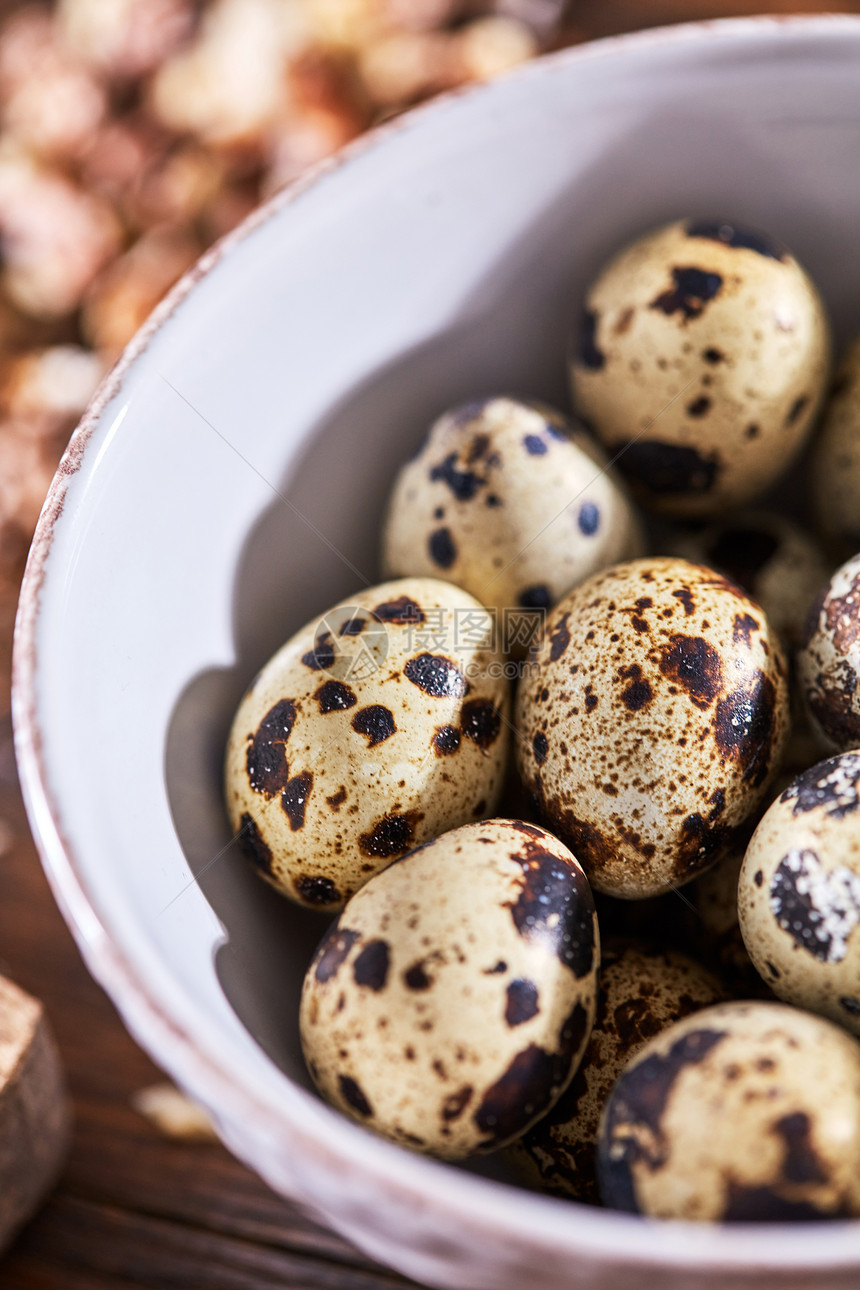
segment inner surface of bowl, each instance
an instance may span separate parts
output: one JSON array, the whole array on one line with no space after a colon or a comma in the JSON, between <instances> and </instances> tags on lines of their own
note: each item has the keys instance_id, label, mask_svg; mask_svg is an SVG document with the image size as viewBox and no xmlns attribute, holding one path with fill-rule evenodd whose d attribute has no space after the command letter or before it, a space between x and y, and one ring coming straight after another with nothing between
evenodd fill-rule
<instances>
[{"instance_id":1,"label":"inner surface of bowl","mask_svg":"<svg viewBox=\"0 0 860 1290\"><path fill-rule=\"evenodd\" d=\"M710 1284L708 1268L805 1265L860 1266L860 1236L853 1224L761 1234L647 1225L482 1182L375 1141L295 1087L309 1088L298 1046L297 1015L302 972L325 925L267 890L232 848L220 797L222 752L234 708L251 677L293 630L377 577L380 513L393 476L436 415L453 402L501 390L566 405L565 353L568 333L586 284L610 252L649 226L689 213L765 228L792 248L822 289L840 341L860 323L860 264L855 243L860 196L860 21L834 19L778 23L764 20L650 34L563 54L477 92L442 102L389 126L310 184L279 198L159 312L160 325L139 340L83 428L43 516L24 590L18 652L18 737L29 807L53 882L94 970L155 1056L212 1106L233 1146L281 1189L301 1192L365 1247L438 1284L505 1286L533 1248L543 1260L535 1285L569 1284L612 1261L673 1265L683 1284ZM413 1218L361 1204L362 1189L395 1184ZM493 1229L499 1248L477 1255L468 1242ZM575 1273L568 1260L574 1249L587 1252Z\"/></svg>"}]
</instances>

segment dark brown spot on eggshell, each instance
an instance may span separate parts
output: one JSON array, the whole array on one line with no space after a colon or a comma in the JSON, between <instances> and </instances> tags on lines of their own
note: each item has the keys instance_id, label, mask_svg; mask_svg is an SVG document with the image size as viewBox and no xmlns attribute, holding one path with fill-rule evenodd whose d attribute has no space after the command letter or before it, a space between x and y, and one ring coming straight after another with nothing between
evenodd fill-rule
<instances>
[{"instance_id":1,"label":"dark brown spot on eggshell","mask_svg":"<svg viewBox=\"0 0 860 1290\"><path fill-rule=\"evenodd\" d=\"M412 599L405 595L377 605L373 612L377 619L385 623L401 626L408 625L422 625L425 621L425 616L419 605Z\"/></svg>"},{"instance_id":2,"label":"dark brown spot on eggshell","mask_svg":"<svg viewBox=\"0 0 860 1290\"><path fill-rule=\"evenodd\" d=\"M668 646L664 647L659 664L660 671L664 676L684 689L693 703L702 710L706 710L720 691L722 684L722 666L718 652L703 638L675 634L670 637Z\"/></svg>"},{"instance_id":3,"label":"dark brown spot on eggshell","mask_svg":"<svg viewBox=\"0 0 860 1290\"><path fill-rule=\"evenodd\" d=\"M410 991L423 992L429 989L433 983L433 979L427 972L423 959L411 965L403 974L404 983Z\"/></svg>"},{"instance_id":4,"label":"dark brown spot on eggshell","mask_svg":"<svg viewBox=\"0 0 860 1290\"><path fill-rule=\"evenodd\" d=\"M743 642L747 647L751 647L751 636L753 632L758 632L761 626L757 619L747 613L734 615L733 624L733 643Z\"/></svg>"},{"instance_id":5,"label":"dark brown spot on eggshell","mask_svg":"<svg viewBox=\"0 0 860 1290\"><path fill-rule=\"evenodd\" d=\"M314 697L318 704L321 714L328 714L335 711L345 710L355 706L357 699L355 693L348 685L336 680L328 680L316 692Z\"/></svg>"},{"instance_id":6,"label":"dark brown spot on eggshell","mask_svg":"<svg viewBox=\"0 0 860 1290\"><path fill-rule=\"evenodd\" d=\"M404 668L404 673L408 680L430 696L440 698L461 698L467 693L468 685L465 676L453 662L443 656L424 652L408 661Z\"/></svg>"},{"instance_id":7,"label":"dark brown spot on eggshell","mask_svg":"<svg viewBox=\"0 0 860 1290\"><path fill-rule=\"evenodd\" d=\"M338 890L330 879L319 875L302 875L296 879L296 889L303 901L308 904L323 906L341 904L341 897Z\"/></svg>"},{"instance_id":8,"label":"dark brown spot on eggshell","mask_svg":"<svg viewBox=\"0 0 860 1290\"><path fill-rule=\"evenodd\" d=\"M509 983L506 994L505 1020L508 1027L513 1028L528 1021L538 1014L539 1010L538 1000L539 996L538 989L534 982L525 978L517 978Z\"/></svg>"},{"instance_id":9,"label":"dark brown spot on eggshell","mask_svg":"<svg viewBox=\"0 0 860 1290\"><path fill-rule=\"evenodd\" d=\"M619 678L629 683L621 694L621 699L627 709L632 712L639 712L653 700L653 690L651 684L643 675L641 667L636 663L619 669Z\"/></svg>"},{"instance_id":10,"label":"dark brown spot on eggshell","mask_svg":"<svg viewBox=\"0 0 860 1290\"><path fill-rule=\"evenodd\" d=\"M706 395L700 395L687 406L687 412L689 416L698 419L706 416L712 405L712 399Z\"/></svg>"},{"instance_id":11,"label":"dark brown spot on eggshell","mask_svg":"<svg viewBox=\"0 0 860 1290\"><path fill-rule=\"evenodd\" d=\"M390 959L388 943L384 940L376 939L364 946L353 962L353 975L356 985L370 989L375 992L379 992L385 987L388 975Z\"/></svg>"},{"instance_id":12,"label":"dark brown spot on eggshell","mask_svg":"<svg viewBox=\"0 0 860 1290\"><path fill-rule=\"evenodd\" d=\"M808 395L802 395L794 401L786 419L786 424L790 426L794 425L811 400Z\"/></svg>"},{"instance_id":13,"label":"dark brown spot on eggshell","mask_svg":"<svg viewBox=\"0 0 860 1290\"><path fill-rule=\"evenodd\" d=\"M522 868L523 880L517 899L509 906L514 924L521 937L545 943L578 978L588 975L594 963L594 925L595 907L589 884L578 867L527 840L520 851L511 856Z\"/></svg>"},{"instance_id":14,"label":"dark brown spot on eggshell","mask_svg":"<svg viewBox=\"0 0 860 1290\"><path fill-rule=\"evenodd\" d=\"M326 802L332 810L338 810L348 796L345 787L340 787L336 793L330 796L326 797Z\"/></svg>"},{"instance_id":15,"label":"dark brown spot on eggshell","mask_svg":"<svg viewBox=\"0 0 860 1290\"><path fill-rule=\"evenodd\" d=\"M302 662L313 671L321 671L330 669L335 662L336 654L330 632L326 631L315 638L313 649L302 656Z\"/></svg>"},{"instance_id":16,"label":"dark brown spot on eggshell","mask_svg":"<svg viewBox=\"0 0 860 1290\"><path fill-rule=\"evenodd\" d=\"M393 715L389 708L382 705L370 705L359 710L354 716L351 723L354 730L367 738L369 747L374 747L391 737L397 729Z\"/></svg>"},{"instance_id":17,"label":"dark brown spot on eggshell","mask_svg":"<svg viewBox=\"0 0 860 1290\"><path fill-rule=\"evenodd\" d=\"M451 533L447 527L442 527L431 533L428 539L428 549L432 560L441 568L448 570L453 566L457 559L457 548Z\"/></svg>"},{"instance_id":18,"label":"dark brown spot on eggshell","mask_svg":"<svg viewBox=\"0 0 860 1290\"><path fill-rule=\"evenodd\" d=\"M452 451L442 461L430 470L430 481L444 483L458 501L465 502L471 500L486 482L480 474L469 469L461 469L458 465L458 454Z\"/></svg>"},{"instance_id":19,"label":"dark brown spot on eggshell","mask_svg":"<svg viewBox=\"0 0 860 1290\"><path fill-rule=\"evenodd\" d=\"M695 610L695 602L690 588L685 586L677 589L671 593L673 597L678 599L683 605L685 616L691 616Z\"/></svg>"},{"instance_id":20,"label":"dark brown spot on eggshell","mask_svg":"<svg viewBox=\"0 0 860 1290\"><path fill-rule=\"evenodd\" d=\"M240 827L237 836L240 850L258 869L269 876L273 875L273 856L270 848L263 838L256 823L247 812L242 814L240 821Z\"/></svg>"},{"instance_id":21,"label":"dark brown spot on eggshell","mask_svg":"<svg viewBox=\"0 0 860 1290\"><path fill-rule=\"evenodd\" d=\"M464 736L482 750L490 748L499 735L501 727L501 714L499 709L491 700L476 699L463 704L461 719L461 729Z\"/></svg>"},{"instance_id":22,"label":"dark brown spot on eggshell","mask_svg":"<svg viewBox=\"0 0 860 1290\"><path fill-rule=\"evenodd\" d=\"M532 1118L551 1102L556 1064L551 1054L536 1044L530 1044L515 1057L503 1074L485 1093L473 1117L480 1132L485 1135L484 1147L491 1147L519 1133Z\"/></svg>"},{"instance_id":23,"label":"dark brown spot on eggshell","mask_svg":"<svg viewBox=\"0 0 860 1290\"><path fill-rule=\"evenodd\" d=\"M339 1087L342 1098L355 1112L365 1118L371 1118L373 1114L372 1107L363 1091L357 1082L351 1077L341 1074L338 1079Z\"/></svg>"},{"instance_id":24,"label":"dark brown spot on eggshell","mask_svg":"<svg viewBox=\"0 0 860 1290\"><path fill-rule=\"evenodd\" d=\"M783 803L794 802L792 813L794 817L825 806L827 818L840 819L847 815L852 814L860 807L860 753L845 753L822 762L801 773L784 791L778 800Z\"/></svg>"},{"instance_id":25,"label":"dark brown spot on eggshell","mask_svg":"<svg viewBox=\"0 0 860 1290\"><path fill-rule=\"evenodd\" d=\"M775 731L776 695L773 683L765 673L758 671L748 688L739 688L717 703L713 725L716 745L723 756L738 763L742 767L743 780L755 788L760 787L766 780L770 767Z\"/></svg>"},{"instance_id":26,"label":"dark brown spot on eggshell","mask_svg":"<svg viewBox=\"0 0 860 1290\"><path fill-rule=\"evenodd\" d=\"M717 273L692 266L684 266L672 268L672 285L654 299L650 305L650 309L659 310L668 316L679 314L683 322L698 318L704 312L706 305L718 295L723 285L723 278Z\"/></svg>"},{"instance_id":27,"label":"dark brown spot on eggshell","mask_svg":"<svg viewBox=\"0 0 860 1290\"><path fill-rule=\"evenodd\" d=\"M363 854L375 858L392 858L408 850L412 843L416 825L423 817L423 813L410 812L400 815L386 815L374 825L371 831L359 836L359 847Z\"/></svg>"},{"instance_id":28,"label":"dark brown spot on eggshell","mask_svg":"<svg viewBox=\"0 0 860 1290\"><path fill-rule=\"evenodd\" d=\"M788 1183L827 1183L828 1176L815 1151L811 1138L811 1123L808 1115L802 1112L797 1112L781 1117L773 1126L773 1130L782 1140L784 1144L785 1154L782 1166L782 1176Z\"/></svg>"},{"instance_id":29,"label":"dark brown spot on eggshell","mask_svg":"<svg viewBox=\"0 0 860 1290\"><path fill-rule=\"evenodd\" d=\"M570 1066L585 1043L589 1024L589 1016L582 1004L577 1002L561 1028L556 1051L551 1053L533 1043L516 1055L499 1080L486 1091L473 1118L481 1132L487 1135L481 1149L489 1149L520 1132L528 1122L543 1113L551 1104L558 1090L569 1078Z\"/></svg>"},{"instance_id":30,"label":"dark brown spot on eggshell","mask_svg":"<svg viewBox=\"0 0 860 1290\"><path fill-rule=\"evenodd\" d=\"M334 978L347 957L352 947L360 938L360 934L356 931L334 924L325 935L316 953L315 960L314 973L317 981L323 984Z\"/></svg>"},{"instance_id":31,"label":"dark brown spot on eggshell","mask_svg":"<svg viewBox=\"0 0 860 1290\"><path fill-rule=\"evenodd\" d=\"M459 749L461 741L460 729L449 725L436 728L433 741L434 750L438 756L448 756L456 753Z\"/></svg>"},{"instance_id":32,"label":"dark brown spot on eggshell","mask_svg":"<svg viewBox=\"0 0 860 1290\"><path fill-rule=\"evenodd\" d=\"M544 733L539 731L534 736L532 743L535 758L539 765L542 765L546 758L548 751L548 742L547 737Z\"/></svg>"},{"instance_id":33,"label":"dark brown spot on eggshell","mask_svg":"<svg viewBox=\"0 0 860 1290\"><path fill-rule=\"evenodd\" d=\"M298 831L304 826L307 801L313 785L313 773L306 770L288 781L281 794L281 806L289 821L291 830Z\"/></svg>"},{"instance_id":34,"label":"dark brown spot on eggshell","mask_svg":"<svg viewBox=\"0 0 860 1290\"><path fill-rule=\"evenodd\" d=\"M266 713L254 735L249 738L246 756L246 767L249 784L252 790L270 799L283 789L289 776L286 748L297 715L295 703L290 700L280 700Z\"/></svg>"},{"instance_id":35,"label":"dark brown spot on eggshell","mask_svg":"<svg viewBox=\"0 0 860 1290\"><path fill-rule=\"evenodd\" d=\"M619 316L613 328L614 335L623 335L629 330L635 315L635 309L631 306L627 306Z\"/></svg>"},{"instance_id":36,"label":"dark brown spot on eggshell","mask_svg":"<svg viewBox=\"0 0 860 1290\"><path fill-rule=\"evenodd\" d=\"M830 877L816 853L809 848L792 848L781 860L771 879L769 898L770 909L779 927L792 937L798 949L804 949L822 963L837 962L844 956L844 941L860 918L860 907L852 891Z\"/></svg>"},{"instance_id":37,"label":"dark brown spot on eggshell","mask_svg":"<svg viewBox=\"0 0 860 1290\"><path fill-rule=\"evenodd\" d=\"M464 1085L459 1089L448 1096L443 1103L441 1116L444 1122L449 1123L456 1121L463 1113L474 1095L474 1088L470 1085Z\"/></svg>"},{"instance_id":38,"label":"dark brown spot on eggshell","mask_svg":"<svg viewBox=\"0 0 860 1290\"><path fill-rule=\"evenodd\" d=\"M554 662L561 658L567 649L571 639L568 624L569 615L565 614L560 621L550 633L550 661Z\"/></svg>"}]
</instances>

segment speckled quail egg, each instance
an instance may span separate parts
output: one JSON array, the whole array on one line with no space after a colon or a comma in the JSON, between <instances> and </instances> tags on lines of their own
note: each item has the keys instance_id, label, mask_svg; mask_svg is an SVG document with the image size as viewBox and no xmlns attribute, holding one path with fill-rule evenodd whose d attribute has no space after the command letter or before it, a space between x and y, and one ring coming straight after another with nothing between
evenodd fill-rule
<instances>
[{"instance_id":1,"label":"speckled quail egg","mask_svg":"<svg viewBox=\"0 0 860 1290\"><path fill-rule=\"evenodd\" d=\"M860 753L847 752L814 766L796 778L765 813L747 849L739 879L738 898L741 933L751 958L762 978L780 998L832 1018L860 1035Z\"/></svg>"},{"instance_id":2,"label":"speckled quail egg","mask_svg":"<svg viewBox=\"0 0 860 1290\"><path fill-rule=\"evenodd\" d=\"M797 677L813 726L824 738L829 746L844 750L860 746L860 554L839 568L814 603L809 613L805 643L797 657Z\"/></svg>"},{"instance_id":3,"label":"speckled quail egg","mask_svg":"<svg viewBox=\"0 0 860 1290\"><path fill-rule=\"evenodd\" d=\"M305 978L300 1017L303 1051L314 1081L326 1099L359 1122L405 1145L453 1159L506 1145L549 1109L568 1083L584 1051L593 1021L600 944L592 896L581 866L559 841L538 827L511 820L494 820L460 827L423 846L372 879L348 904L321 944Z\"/></svg>"},{"instance_id":4,"label":"speckled quail egg","mask_svg":"<svg viewBox=\"0 0 860 1290\"><path fill-rule=\"evenodd\" d=\"M324 909L338 909L370 876L413 847L457 825L493 813L503 783L508 732L508 691L489 613L467 593L449 583L427 579L404 579L361 591L303 628L269 661L242 700L233 723L226 756L225 789L230 820L242 848L265 878L299 903Z\"/></svg>"},{"instance_id":5,"label":"speckled quail egg","mask_svg":"<svg viewBox=\"0 0 860 1290\"><path fill-rule=\"evenodd\" d=\"M761 605L771 625L792 650L802 644L809 607L827 579L831 568L813 537L796 524L783 516L761 511L742 514L715 524L698 533L680 533L668 545L668 553L711 567L728 576Z\"/></svg>"},{"instance_id":6,"label":"speckled quail egg","mask_svg":"<svg viewBox=\"0 0 860 1290\"><path fill-rule=\"evenodd\" d=\"M718 980L686 955L649 946L611 943L602 945L596 1016L588 1046L573 1080L552 1110L508 1150L508 1158L534 1186L594 1203L598 1200L596 1169L596 1148L601 1111L623 1066L647 1041L675 1022L725 997Z\"/></svg>"},{"instance_id":7,"label":"speckled quail egg","mask_svg":"<svg viewBox=\"0 0 860 1290\"><path fill-rule=\"evenodd\" d=\"M860 546L860 336L851 344L837 373L825 408L821 426L814 443L812 457L812 497L816 520L824 534L842 544L844 556L858 550Z\"/></svg>"},{"instance_id":8,"label":"speckled quail egg","mask_svg":"<svg viewBox=\"0 0 860 1290\"><path fill-rule=\"evenodd\" d=\"M720 222L689 220L667 225L637 240L609 263L589 290L571 368L575 406L613 454L624 451L617 463L642 500L665 514L715 516L726 506L744 505L762 493L798 453L816 416L828 378L830 349L828 321L816 288L791 254L769 237Z\"/></svg>"},{"instance_id":9,"label":"speckled quail egg","mask_svg":"<svg viewBox=\"0 0 860 1290\"><path fill-rule=\"evenodd\" d=\"M749 837L745 827L741 837L719 861L691 884L686 892L692 907L685 911L687 925L692 939L705 959L714 967L733 995L741 997L771 996L752 964L740 931L738 907L738 881Z\"/></svg>"},{"instance_id":10,"label":"speckled quail egg","mask_svg":"<svg viewBox=\"0 0 860 1290\"><path fill-rule=\"evenodd\" d=\"M602 1200L610 1207L654 1217L720 1221L802 1221L860 1215L860 1045L832 1023L778 1003L760 1001L722 1003L689 1017L655 1037L626 1067L608 1100L601 1123L598 1164Z\"/></svg>"},{"instance_id":11,"label":"speckled quail egg","mask_svg":"<svg viewBox=\"0 0 860 1290\"><path fill-rule=\"evenodd\" d=\"M546 406L497 397L458 407L436 420L421 451L400 471L391 496L383 543L383 564L390 575L414 574L447 578L473 593L481 602L509 615L508 632L517 631L518 618L510 610L548 610L562 595L601 567L642 553L640 526L626 494L614 479L603 452L583 432ZM528 643L528 618L518 628L527 638L508 642L514 648Z\"/></svg>"},{"instance_id":12,"label":"speckled quail egg","mask_svg":"<svg viewBox=\"0 0 860 1290\"><path fill-rule=\"evenodd\" d=\"M668 557L617 565L582 584L553 610L520 684L516 716L518 767L527 787L536 798L541 820L573 849L597 890L633 900L685 883L714 861L763 796L778 765L788 728L786 668L779 644L760 608L725 578L706 568Z\"/></svg>"}]
</instances>

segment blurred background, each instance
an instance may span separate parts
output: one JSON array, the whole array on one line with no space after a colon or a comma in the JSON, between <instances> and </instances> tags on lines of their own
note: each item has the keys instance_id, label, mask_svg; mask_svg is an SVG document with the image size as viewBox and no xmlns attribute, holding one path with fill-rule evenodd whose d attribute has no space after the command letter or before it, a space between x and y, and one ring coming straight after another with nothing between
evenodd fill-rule
<instances>
[{"instance_id":1,"label":"blurred background","mask_svg":"<svg viewBox=\"0 0 860 1290\"><path fill-rule=\"evenodd\" d=\"M639 27L760 12L860 11L860 3L720 0L249 0L58 0L54 5L0 2L0 943L0 966L45 1001L68 1071L78 1121L73 1152L59 1192L0 1268L0 1286L21 1290L103 1290L137 1285L247 1287L278 1285L375 1287L401 1284L292 1211L214 1144L195 1148L181 1138L165 1145L133 1109L134 1091L158 1076L87 976L44 884L30 840L16 782L8 699L12 630L20 578L42 501L66 442L96 384L167 289L213 241L230 230L264 198L373 126L439 93L493 77L546 51Z\"/></svg>"}]
</instances>

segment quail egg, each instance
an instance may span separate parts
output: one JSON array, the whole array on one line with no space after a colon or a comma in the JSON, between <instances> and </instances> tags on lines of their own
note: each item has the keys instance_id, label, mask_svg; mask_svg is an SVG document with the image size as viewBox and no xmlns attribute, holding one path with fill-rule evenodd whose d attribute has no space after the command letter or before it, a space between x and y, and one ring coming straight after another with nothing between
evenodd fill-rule
<instances>
[{"instance_id":1,"label":"quail egg","mask_svg":"<svg viewBox=\"0 0 860 1290\"><path fill-rule=\"evenodd\" d=\"M782 999L829 1017L860 1035L860 753L847 752L814 766L798 776L769 808L755 832L746 853L739 879L738 898L741 933L752 961L765 982Z\"/></svg>"},{"instance_id":2,"label":"quail egg","mask_svg":"<svg viewBox=\"0 0 860 1290\"><path fill-rule=\"evenodd\" d=\"M508 1150L508 1158L534 1186L594 1203L598 1200L596 1169L596 1148L601 1110L624 1064L651 1038L675 1022L722 999L724 990L713 976L687 956L651 946L609 942L602 947L596 1018L585 1054L572 1081L553 1109Z\"/></svg>"},{"instance_id":3,"label":"quail egg","mask_svg":"<svg viewBox=\"0 0 860 1290\"><path fill-rule=\"evenodd\" d=\"M860 554L840 567L814 603L809 613L805 643L797 657L797 675L813 728L824 737L829 746L844 750L860 746Z\"/></svg>"},{"instance_id":4,"label":"quail egg","mask_svg":"<svg viewBox=\"0 0 860 1290\"><path fill-rule=\"evenodd\" d=\"M302 905L335 910L375 873L414 846L458 825L493 813L503 783L508 735L508 692L489 614L467 593L449 583L426 579L404 579L361 591L302 629L269 661L242 700L234 720L227 750L225 784L228 812L240 846L265 878Z\"/></svg>"},{"instance_id":5,"label":"quail egg","mask_svg":"<svg viewBox=\"0 0 860 1290\"><path fill-rule=\"evenodd\" d=\"M835 378L819 431L814 442L812 458L812 496L816 520L823 533L847 547L846 555L860 548L860 336L849 348Z\"/></svg>"},{"instance_id":6,"label":"quail egg","mask_svg":"<svg viewBox=\"0 0 860 1290\"><path fill-rule=\"evenodd\" d=\"M813 538L798 525L783 516L762 511L744 514L719 522L698 533L678 535L669 546L668 553L714 568L728 576L761 605L771 626L779 633L786 645L794 649L802 644L808 610L830 572L824 555Z\"/></svg>"},{"instance_id":7,"label":"quail egg","mask_svg":"<svg viewBox=\"0 0 860 1290\"><path fill-rule=\"evenodd\" d=\"M404 1145L452 1159L501 1147L523 1132L551 1106L568 1083L585 1049L593 1020L599 952L598 931L590 888L580 865L559 841L539 828L509 819L464 825L422 846L371 880L349 903L323 940L305 978L300 1019L303 1050L312 1076L324 1097L357 1121Z\"/></svg>"},{"instance_id":8,"label":"quail egg","mask_svg":"<svg viewBox=\"0 0 860 1290\"><path fill-rule=\"evenodd\" d=\"M860 1044L830 1022L775 1002L729 1002L700 1011L659 1034L625 1067L606 1105L600 1129L598 1168L602 1200L610 1207L654 1217L734 1222L804 1221L860 1215Z\"/></svg>"},{"instance_id":9,"label":"quail egg","mask_svg":"<svg viewBox=\"0 0 860 1290\"><path fill-rule=\"evenodd\" d=\"M781 649L761 609L733 584L711 570L676 559L656 558L618 565L594 576L566 597L554 610L520 684L516 716L518 765L525 784L536 799L541 820L572 848L598 891L631 899L654 895L688 881L714 861L763 796L779 762L788 727L786 669Z\"/></svg>"},{"instance_id":10,"label":"quail egg","mask_svg":"<svg viewBox=\"0 0 860 1290\"><path fill-rule=\"evenodd\" d=\"M829 327L822 302L812 282L791 254L770 237L716 221L690 220L671 223L637 240L609 263L589 290L571 367L575 407L605 444L643 501L666 513L691 516L717 515L726 507L747 504L765 490L799 452L816 416L828 377L830 354Z\"/></svg>"},{"instance_id":11,"label":"quail egg","mask_svg":"<svg viewBox=\"0 0 860 1290\"><path fill-rule=\"evenodd\" d=\"M740 930L738 908L738 881L749 836L745 828L740 840L732 844L727 854L691 884L687 891L692 907L687 913L686 921L690 934L706 959L715 969L734 995L746 998L770 994L758 975L746 950Z\"/></svg>"},{"instance_id":12,"label":"quail egg","mask_svg":"<svg viewBox=\"0 0 860 1290\"><path fill-rule=\"evenodd\" d=\"M401 470L392 493L384 535L383 562L389 575L423 575L450 579L505 616L510 652L523 654L535 625L528 611L549 609L562 595L599 568L642 552L639 524L627 496L615 479L602 452L585 434L548 407L499 397L463 405L443 415L433 426L421 451Z\"/></svg>"}]
</instances>

